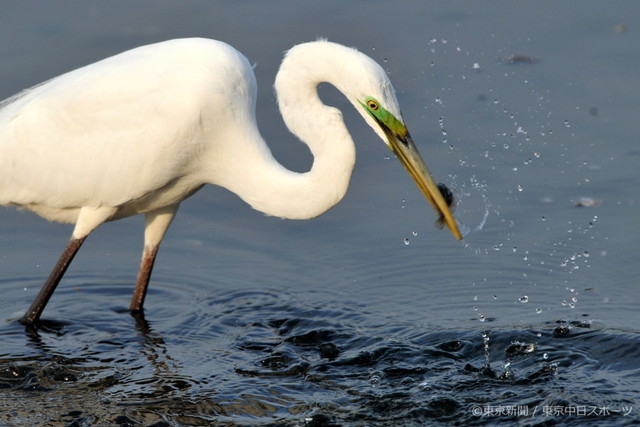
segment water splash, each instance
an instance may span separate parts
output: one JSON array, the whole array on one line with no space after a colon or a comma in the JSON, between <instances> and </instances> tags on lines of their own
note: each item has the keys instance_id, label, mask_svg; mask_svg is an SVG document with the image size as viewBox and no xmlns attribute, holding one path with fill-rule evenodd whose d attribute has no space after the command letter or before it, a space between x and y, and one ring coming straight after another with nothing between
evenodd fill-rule
<instances>
[{"instance_id":1,"label":"water splash","mask_svg":"<svg viewBox=\"0 0 640 427\"><path fill-rule=\"evenodd\" d=\"M490 215L493 210L493 206L487 195L487 186L474 175L470 177L468 182L460 184L455 181L456 176L451 184L455 198L455 214L462 236L465 237L472 233L482 231L485 226ZM472 219L467 219L470 217L476 217Z\"/></svg>"}]
</instances>

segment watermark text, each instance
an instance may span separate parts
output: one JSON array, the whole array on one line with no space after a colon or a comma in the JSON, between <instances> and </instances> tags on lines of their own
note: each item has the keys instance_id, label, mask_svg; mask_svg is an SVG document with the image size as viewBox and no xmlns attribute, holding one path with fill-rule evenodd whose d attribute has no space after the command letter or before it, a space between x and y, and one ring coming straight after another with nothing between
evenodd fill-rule
<instances>
[{"instance_id":1,"label":"watermark text","mask_svg":"<svg viewBox=\"0 0 640 427\"><path fill-rule=\"evenodd\" d=\"M501 416L518 417L536 417L534 416L547 417L580 416L593 417L606 417L614 415L621 416L629 416L633 410L633 406L623 406L615 408L607 406L585 405L564 406L560 405L548 405L531 407L526 405L476 405L471 408L472 415L480 417L497 417Z\"/></svg>"}]
</instances>

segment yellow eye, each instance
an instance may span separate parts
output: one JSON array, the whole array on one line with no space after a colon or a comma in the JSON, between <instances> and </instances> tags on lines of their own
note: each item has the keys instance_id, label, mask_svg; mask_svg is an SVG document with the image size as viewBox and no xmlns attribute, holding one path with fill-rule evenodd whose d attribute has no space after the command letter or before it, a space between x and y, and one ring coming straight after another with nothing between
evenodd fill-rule
<instances>
[{"instance_id":1,"label":"yellow eye","mask_svg":"<svg viewBox=\"0 0 640 427\"><path fill-rule=\"evenodd\" d=\"M367 101L367 105L370 109L375 111L378 110L379 106L377 102L374 100L371 99Z\"/></svg>"}]
</instances>

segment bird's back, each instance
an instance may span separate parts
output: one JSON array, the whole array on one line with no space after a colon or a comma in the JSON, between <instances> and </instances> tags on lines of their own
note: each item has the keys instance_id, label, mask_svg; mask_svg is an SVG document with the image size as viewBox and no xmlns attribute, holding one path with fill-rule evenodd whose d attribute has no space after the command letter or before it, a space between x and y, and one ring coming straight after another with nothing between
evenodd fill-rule
<instances>
[{"instance_id":1,"label":"bird's back","mask_svg":"<svg viewBox=\"0 0 640 427\"><path fill-rule=\"evenodd\" d=\"M148 205L168 203L163 197L174 198L185 197L202 184L197 177L198 160L204 151L209 150L211 126L209 115L215 111L221 122L234 120L218 110L236 99L243 99L240 109L251 110L255 81L247 60L233 48L221 42L201 39L180 39L137 48L62 75L21 93L0 105L0 203L29 208L52 220L74 222L74 210L83 206L122 206L143 198ZM161 190L177 183L179 188L165 195Z\"/></svg>"}]
</instances>

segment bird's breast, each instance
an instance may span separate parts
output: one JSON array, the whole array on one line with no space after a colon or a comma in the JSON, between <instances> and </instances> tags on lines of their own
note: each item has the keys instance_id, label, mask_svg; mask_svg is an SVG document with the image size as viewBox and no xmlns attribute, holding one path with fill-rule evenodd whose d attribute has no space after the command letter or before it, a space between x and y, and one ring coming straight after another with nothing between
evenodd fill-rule
<instances>
[{"instance_id":1,"label":"bird's breast","mask_svg":"<svg viewBox=\"0 0 640 427\"><path fill-rule=\"evenodd\" d=\"M112 219L114 220L138 214L150 212L168 206L178 204L198 191L205 184L198 184L188 183L181 179L177 179L168 183L164 186L158 189L148 193L138 199L132 200L120 206Z\"/></svg>"}]
</instances>

